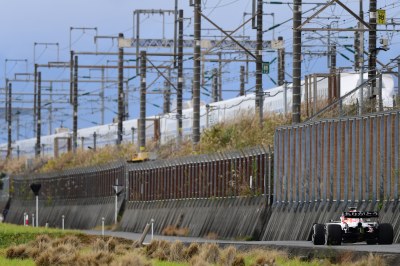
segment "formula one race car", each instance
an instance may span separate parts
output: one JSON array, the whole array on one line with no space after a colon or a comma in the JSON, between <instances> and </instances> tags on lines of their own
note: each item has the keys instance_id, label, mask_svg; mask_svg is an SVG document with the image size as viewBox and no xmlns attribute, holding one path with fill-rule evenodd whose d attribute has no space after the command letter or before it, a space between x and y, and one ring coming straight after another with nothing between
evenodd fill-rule
<instances>
[{"instance_id":1,"label":"formula one race car","mask_svg":"<svg viewBox=\"0 0 400 266\"><path fill-rule=\"evenodd\" d=\"M358 211L354 208L350 208L351 211L343 212L340 221L333 221L323 224L314 224L311 231L312 235L311 238L314 245L341 245L341 243L352 243L365 241L368 244L393 244L393 228L391 224L385 223L380 223L376 220L379 217L378 212L372 211Z\"/></svg>"}]
</instances>

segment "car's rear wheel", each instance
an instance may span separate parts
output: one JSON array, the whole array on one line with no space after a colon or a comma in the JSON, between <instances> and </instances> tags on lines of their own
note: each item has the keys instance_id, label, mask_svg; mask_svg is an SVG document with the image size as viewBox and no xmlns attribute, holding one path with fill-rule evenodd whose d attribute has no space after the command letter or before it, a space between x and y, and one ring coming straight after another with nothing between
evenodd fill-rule
<instances>
[{"instance_id":1,"label":"car's rear wheel","mask_svg":"<svg viewBox=\"0 0 400 266\"><path fill-rule=\"evenodd\" d=\"M342 239L342 229L340 225L338 224L328 224L326 227L325 243L328 245L341 245Z\"/></svg>"},{"instance_id":2,"label":"car's rear wheel","mask_svg":"<svg viewBox=\"0 0 400 266\"><path fill-rule=\"evenodd\" d=\"M381 223L383 224L379 224L378 241L379 244L392 244L393 242L393 228L391 224L385 223Z\"/></svg>"},{"instance_id":3,"label":"car's rear wheel","mask_svg":"<svg viewBox=\"0 0 400 266\"><path fill-rule=\"evenodd\" d=\"M313 227L312 241L314 245L324 245L325 241L325 226L322 224L314 224Z\"/></svg>"}]
</instances>

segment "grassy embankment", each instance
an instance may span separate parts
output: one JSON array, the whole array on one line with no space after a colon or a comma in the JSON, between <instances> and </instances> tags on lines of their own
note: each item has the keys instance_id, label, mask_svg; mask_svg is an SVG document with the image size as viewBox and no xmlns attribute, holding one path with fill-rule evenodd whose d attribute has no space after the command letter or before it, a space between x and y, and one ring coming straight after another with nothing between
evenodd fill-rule
<instances>
[{"instance_id":1,"label":"grassy embankment","mask_svg":"<svg viewBox=\"0 0 400 266\"><path fill-rule=\"evenodd\" d=\"M264 125L262 129L257 118L243 115L237 117L234 121L217 124L201 133L201 140L194 152L191 140L184 140L181 146L177 147L175 141L160 146L153 142L148 142L146 147L148 151L156 153L158 158L163 159L180 157L197 154L205 154L246 148L261 145L266 147L269 145L273 146L273 139L275 128L278 126L290 123L289 117L278 115L270 115L266 116L263 122ZM64 169L97 165L101 165L118 159L125 160L131 159L136 153L136 146L129 144L124 144L120 146L109 146L98 148L96 152L92 150L84 150L78 149L75 155L72 153L66 153L57 158L38 158L33 161L33 172L44 172L55 171ZM5 161L0 161L0 171L12 174L26 172L26 158L21 157L20 159L13 159Z\"/></svg>"},{"instance_id":2,"label":"grassy embankment","mask_svg":"<svg viewBox=\"0 0 400 266\"><path fill-rule=\"evenodd\" d=\"M225 265L241 266L276 265L288 266L347 265L366 266L385 265L385 261L377 255L370 255L364 258L356 257L355 254L349 253L347 255L321 259L300 258L292 257L284 251L256 249L244 252L238 251L235 247L231 246L221 249L215 244L201 244L193 243L187 247L178 241L172 243L158 240L154 240L147 246L135 248L135 243L127 240L107 237L88 236L77 231L63 231L55 229L36 228L4 224L0 224L0 265L20 265L24 266L31 265L45 266L56 265L83 265L148 266L152 265L159 266L179 266L194 265L198 266Z\"/></svg>"}]
</instances>

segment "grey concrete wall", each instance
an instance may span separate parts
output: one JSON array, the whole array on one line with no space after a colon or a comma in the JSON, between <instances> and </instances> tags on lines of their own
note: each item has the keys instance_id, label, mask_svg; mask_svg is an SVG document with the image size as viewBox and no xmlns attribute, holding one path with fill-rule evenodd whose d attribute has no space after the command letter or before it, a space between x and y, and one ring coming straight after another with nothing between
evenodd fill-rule
<instances>
[{"instance_id":1,"label":"grey concrete wall","mask_svg":"<svg viewBox=\"0 0 400 266\"><path fill-rule=\"evenodd\" d=\"M211 233L215 233L220 238L242 239L249 238L258 239L261 233L262 220L266 211L265 197L249 197L247 198L224 198L202 199L171 200L167 201L139 202L128 202L121 223L122 230L132 232L142 232L146 224L153 218L155 221L154 227L155 233L160 234L164 228L170 225L175 225L179 224L181 228L189 228L189 236L198 237L204 237Z\"/></svg>"},{"instance_id":2,"label":"grey concrete wall","mask_svg":"<svg viewBox=\"0 0 400 266\"><path fill-rule=\"evenodd\" d=\"M261 239L264 240L308 240L313 223L324 223L332 219L337 220L343 211L348 210L348 207L356 207L360 210L371 211L375 211L379 210L379 222L390 223L394 226L394 242L400 243L400 205L398 201L381 204L379 202L347 203L343 202L323 203L323 202L291 204L274 204L271 208L268 219L266 219Z\"/></svg>"},{"instance_id":3,"label":"grey concrete wall","mask_svg":"<svg viewBox=\"0 0 400 266\"><path fill-rule=\"evenodd\" d=\"M95 198L75 199L55 200L51 201L39 200L39 225L44 227L47 221L50 227L62 228L62 215L65 215L65 229L90 229L101 225L101 220L104 216L106 225L113 224L114 220L115 206L115 197L109 197L105 198ZM12 199L6 220L6 222L17 224L23 224L23 216L26 211L29 215L29 224L31 224L31 215L36 211L35 199L33 198L30 200L20 200ZM122 196L118 203L118 209L120 210L122 203Z\"/></svg>"}]
</instances>

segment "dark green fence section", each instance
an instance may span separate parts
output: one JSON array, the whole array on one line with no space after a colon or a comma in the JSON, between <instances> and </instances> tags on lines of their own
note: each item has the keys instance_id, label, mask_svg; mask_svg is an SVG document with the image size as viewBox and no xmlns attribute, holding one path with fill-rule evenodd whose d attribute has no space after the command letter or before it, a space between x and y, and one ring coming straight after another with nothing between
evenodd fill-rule
<instances>
[{"instance_id":1,"label":"dark green fence section","mask_svg":"<svg viewBox=\"0 0 400 266\"><path fill-rule=\"evenodd\" d=\"M119 185L125 186L125 162L116 162L100 166L80 168L43 174L12 176L12 187L10 195L13 199L30 199L34 197L30 187L30 183L41 183L39 199L47 200L64 199L92 198L101 197L109 197L115 195L113 187L118 181Z\"/></svg>"},{"instance_id":2,"label":"dark green fence section","mask_svg":"<svg viewBox=\"0 0 400 266\"><path fill-rule=\"evenodd\" d=\"M130 165L128 166L129 201L146 201L193 198L228 197L263 195L267 196L272 194L272 163L271 153L262 147L258 147L239 151L195 156L172 160L162 160Z\"/></svg>"}]
</instances>

